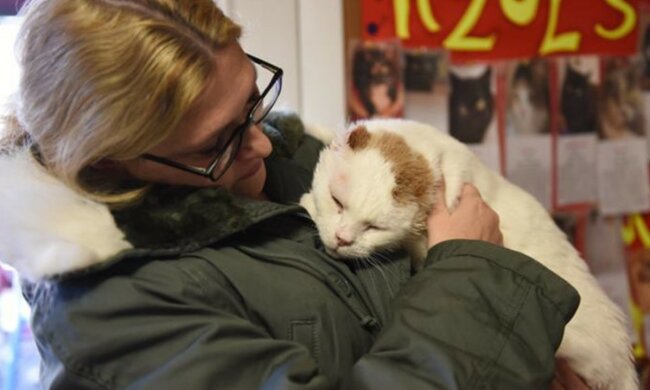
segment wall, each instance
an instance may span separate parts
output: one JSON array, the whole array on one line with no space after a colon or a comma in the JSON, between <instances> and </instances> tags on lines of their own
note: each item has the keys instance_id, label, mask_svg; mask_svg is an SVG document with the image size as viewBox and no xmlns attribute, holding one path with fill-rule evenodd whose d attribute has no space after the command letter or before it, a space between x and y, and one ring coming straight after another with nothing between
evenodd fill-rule
<instances>
[{"instance_id":1,"label":"wall","mask_svg":"<svg viewBox=\"0 0 650 390\"><path fill-rule=\"evenodd\" d=\"M241 43L246 50L283 68L285 72L282 94L279 105L298 111L305 121L338 128L343 126L345 119L343 13L341 0L216 0L222 9L244 27L244 36Z\"/></svg>"}]
</instances>

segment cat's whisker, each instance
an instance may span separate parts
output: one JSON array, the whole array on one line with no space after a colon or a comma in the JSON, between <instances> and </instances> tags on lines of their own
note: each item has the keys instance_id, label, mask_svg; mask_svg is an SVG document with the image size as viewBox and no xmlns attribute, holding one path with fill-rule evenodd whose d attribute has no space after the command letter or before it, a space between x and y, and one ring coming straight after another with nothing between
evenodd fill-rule
<instances>
[{"instance_id":1,"label":"cat's whisker","mask_svg":"<svg viewBox=\"0 0 650 390\"><path fill-rule=\"evenodd\" d=\"M372 256L379 257L382 261L383 259L382 264L385 263L390 263L393 261L392 260L388 255L381 252L377 252L372 255ZM383 268L392 276L397 278L399 275L399 271L395 270L388 266L384 266Z\"/></svg>"},{"instance_id":2,"label":"cat's whisker","mask_svg":"<svg viewBox=\"0 0 650 390\"><path fill-rule=\"evenodd\" d=\"M386 273L391 271L386 267L384 266L382 262L373 257L375 255L370 255L365 259L372 265L372 269L379 271L378 272L378 276L380 276L382 280L382 284L387 288L390 296L393 296L393 291L391 285L389 275L388 277Z\"/></svg>"}]
</instances>

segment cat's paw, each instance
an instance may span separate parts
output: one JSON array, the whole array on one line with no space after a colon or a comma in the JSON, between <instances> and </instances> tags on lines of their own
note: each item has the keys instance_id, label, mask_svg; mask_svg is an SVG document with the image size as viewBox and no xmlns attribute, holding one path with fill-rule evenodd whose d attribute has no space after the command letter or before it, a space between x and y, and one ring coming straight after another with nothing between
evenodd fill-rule
<instances>
[{"instance_id":1,"label":"cat's paw","mask_svg":"<svg viewBox=\"0 0 650 390\"><path fill-rule=\"evenodd\" d=\"M450 212L454 211L458 205L462 188L464 181L459 177L454 178L449 176L449 178L445 177L445 201L447 208Z\"/></svg>"}]
</instances>

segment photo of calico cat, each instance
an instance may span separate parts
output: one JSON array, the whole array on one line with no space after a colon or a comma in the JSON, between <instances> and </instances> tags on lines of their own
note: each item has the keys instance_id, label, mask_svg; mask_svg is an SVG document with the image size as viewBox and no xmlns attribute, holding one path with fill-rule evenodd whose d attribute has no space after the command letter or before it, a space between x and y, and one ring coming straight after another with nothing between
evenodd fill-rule
<instances>
[{"instance_id":1,"label":"photo of calico cat","mask_svg":"<svg viewBox=\"0 0 650 390\"><path fill-rule=\"evenodd\" d=\"M645 135L642 94L640 86L640 70L636 63L626 58L618 57L603 58L603 65L604 71L599 113L599 134L601 138L612 139L633 136L641 136Z\"/></svg>"},{"instance_id":2,"label":"photo of calico cat","mask_svg":"<svg viewBox=\"0 0 650 390\"><path fill-rule=\"evenodd\" d=\"M353 118L394 117L401 116L404 96L404 87L402 81L402 67L400 59L400 51L397 45L386 43L379 44L365 43L359 43L353 48L352 61L351 89L349 93L349 104Z\"/></svg>"},{"instance_id":3,"label":"photo of calico cat","mask_svg":"<svg viewBox=\"0 0 650 390\"><path fill-rule=\"evenodd\" d=\"M561 113L564 121L563 132L570 134L595 133L597 129L597 103L598 97L597 86L591 83L590 78L590 74L577 68L576 64L571 64L571 62L567 62L565 68L565 73L560 96Z\"/></svg>"},{"instance_id":4,"label":"photo of calico cat","mask_svg":"<svg viewBox=\"0 0 650 390\"><path fill-rule=\"evenodd\" d=\"M549 133L549 110L550 104L549 99L548 66L547 61L540 59L517 62L510 78L506 118L508 133L515 135L529 135Z\"/></svg>"},{"instance_id":5,"label":"photo of calico cat","mask_svg":"<svg viewBox=\"0 0 650 390\"><path fill-rule=\"evenodd\" d=\"M495 105L491 87L492 77L492 68L485 65L483 72L477 76L469 75L462 77L453 70L449 73L451 89L449 100L449 133L461 142L471 144L482 143L494 116Z\"/></svg>"},{"instance_id":6,"label":"photo of calico cat","mask_svg":"<svg viewBox=\"0 0 650 390\"><path fill-rule=\"evenodd\" d=\"M450 211L455 208L463 183L470 183L477 187L483 198L499 215L504 246L529 255L569 282L580 293L581 301L579 308L567 326L557 356L566 358L573 369L594 389L638 390L637 377L631 356L631 344L622 312L607 296L591 274L586 264L541 204L530 195L481 163L466 145L426 124L403 120L371 120L352 125L346 134L333 141L320 155L310 192L304 195L300 202L314 220L326 251L335 258L369 258L382 251L403 247L410 253L414 269L419 269L426 256L426 218L434 203L437 182L444 178L446 190L445 199ZM346 245L339 244L342 236Z\"/></svg>"}]
</instances>

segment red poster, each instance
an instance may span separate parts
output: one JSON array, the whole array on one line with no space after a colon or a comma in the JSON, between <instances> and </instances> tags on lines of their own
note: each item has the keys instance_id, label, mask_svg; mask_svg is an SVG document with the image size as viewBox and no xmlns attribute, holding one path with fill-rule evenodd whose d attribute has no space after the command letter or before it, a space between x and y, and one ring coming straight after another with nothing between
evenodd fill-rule
<instances>
[{"instance_id":1,"label":"red poster","mask_svg":"<svg viewBox=\"0 0 650 390\"><path fill-rule=\"evenodd\" d=\"M627 55L637 51L638 7L643 0L450 0L443 1L423 0L362 0L362 16L363 38L372 41L399 37L405 47L416 47L445 48L451 51L454 60L488 60L510 58L524 58L565 54L604 54Z\"/></svg>"}]
</instances>

